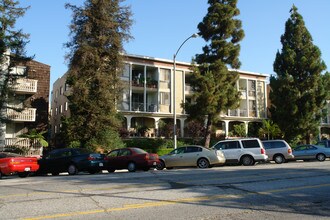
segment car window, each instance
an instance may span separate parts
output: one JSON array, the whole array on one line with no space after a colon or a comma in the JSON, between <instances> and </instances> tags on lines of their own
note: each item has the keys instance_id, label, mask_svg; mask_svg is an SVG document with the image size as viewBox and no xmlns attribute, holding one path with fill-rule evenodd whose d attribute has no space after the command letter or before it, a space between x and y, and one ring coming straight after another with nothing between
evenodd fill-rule
<instances>
[{"instance_id":1,"label":"car window","mask_svg":"<svg viewBox=\"0 0 330 220\"><path fill-rule=\"evenodd\" d=\"M272 147L272 143L270 142L262 142L265 149L271 149Z\"/></svg>"},{"instance_id":2,"label":"car window","mask_svg":"<svg viewBox=\"0 0 330 220\"><path fill-rule=\"evenodd\" d=\"M74 153L74 155L88 154L92 153L90 150L82 148L75 148L77 149L72 149L72 150Z\"/></svg>"},{"instance_id":3,"label":"car window","mask_svg":"<svg viewBox=\"0 0 330 220\"><path fill-rule=\"evenodd\" d=\"M47 157L47 158L51 158L51 159L63 157L71 156L72 154L70 149L60 149L62 150L57 150L50 153Z\"/></svg>"},{"instance_id":4,"label":"car window","mask_svg":"<svg viewBox=\"0 0 330 220\"><path fill-rule=\"evenodd\" d=\"M170 154L181 154L185 152L185 147L181 147L179 148L178 148L170 152Z\"/></svg>"},{"instance_id":5,"label":"car window","mask_svg":"<svg viewBox=\"0 0 330 220\"><path fill-rule=\"evenodd\" d=\"M299 151L306 150L308 146L304 145L300 146L299 146L295 148L295 151Z\"/></svg>"},{"instance_id":6,"label":"car window","mask_svg":"<svg viewBox=\"0 0 330 220\"><path fill-rule=\"evenodd\" d=\"M133 151L138 154L146 154L147 152L142 149L138 148L132 148Z\"/></svg>"},{"instance_id":7,"label":"car window","mask_svg":"<svg viewBox=\"0 0 330 220\"><path fill-rule=\"evenodd\" d=\"M243 147L246 148L260 148L260 144L259 144L258 140L242 140Z\"/></svg>"},{"instance_id":8,"label":"car window","mask_svg":"<svg viewBox=\"0 0 330 220\"><path fill-rule=\"evenodd\" d=\"M131 155L131 151L127 149L121 149L118 155L119 156L127 156Z\"/></svg>"},{"instance_id":9,"label":"car window","mask_svg":"<svg viewBox=\"0 0 330 220\"><path fill-rule=\"evenodd\" d=\"M317 148L311 145L309 145L307 149L308 150L316 150Z\"/></svg>"},{"instance_id":10,"label":"car window","mask_svg":"<svg viewBox=\"0 0 330 220\"><path fill-rule=\"evenodd\" d=\"M185 151L185 153L186 153L201 152L202 150L202 148L200 147L192 146L188 146Z\"/></svg>"},{"instance_id":11,"label":"car window","mask_svg":"<svg viewBox=\"0 0 330 220\"><path fill-rule=\"evenodd\" d=\"M108 155L108 157L117 157L118 155L119 150L115 150L111 151Z\"/></svg>"},{"instance_id":12,"label":"car window","mask_svg":"<svg viewBox=\"0 0 330 220\"><path fill-rule=\"evenodd\" d=\"M214 148L223 150L232 149L236 149L240 148L239 142L237 141L226 141L224 142L219 142Z\"/></svg>"}]
</instances>

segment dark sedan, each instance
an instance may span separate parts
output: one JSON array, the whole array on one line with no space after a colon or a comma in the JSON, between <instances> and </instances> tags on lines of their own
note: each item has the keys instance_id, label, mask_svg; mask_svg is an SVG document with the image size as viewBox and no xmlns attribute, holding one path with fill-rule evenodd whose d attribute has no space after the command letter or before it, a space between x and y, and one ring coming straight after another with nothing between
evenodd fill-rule
<instances>
[{"instance_id":1,"label":"dark sedan","mask_svg":"<svg viewBox=\"0 0 330 220\"><path fill-rule=\"evenodd\" d=\"M107 168L108 172L114 172L115 170L124 169L128 169L129 172L134 172L138 169L141 169L146 171L150 169L152 167L156 167L157 163L159 163L159 158L157 154L149 153L139 148L124 148L120 149L117 149L113 150L107 155L108 161L108 163Z\"/></svg>"},{"instance_id":2,"label":"dark sedan","mask_svg":"<svg viewBox=\"0 0 330 220\"><path fill-rule=\"evenodd\" d=\"M301 145L294 148L293 151L294 158L297 160L313 160L324 161L325 159L330 157L330 148L326 148L322 146L305 144L307 145Z\"/></svg>"},{"instance_id":3,"label":"dark sedan","mask_svg":"<svg viewBox=\"0 0 330 220\"><path fill-rule=\"evenodd\" d=\"M46 174L50 173L53 175L57 175L62 172L66 172L70 175L76 174L81 171L86 171L92 174L102 171L105 167L106 162L104 154L95 153L90 151L90 150L78 148L65 148L61 149L56 149L52 151L46 156L39 160L38 162L40 166L38 172L40 174Z\"/></svg>"}]
</instances>

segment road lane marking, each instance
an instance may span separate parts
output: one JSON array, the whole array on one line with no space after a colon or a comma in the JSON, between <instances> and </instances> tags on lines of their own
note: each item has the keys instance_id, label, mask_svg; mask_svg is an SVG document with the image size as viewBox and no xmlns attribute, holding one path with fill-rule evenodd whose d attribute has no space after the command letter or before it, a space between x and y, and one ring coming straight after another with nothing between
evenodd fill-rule
<instances>
[{"instance_id":1,"label":"road lane marking","mask_svg":"<svg viewBox=\"0 0 330 220\"><path fill-rule=\"evenodd\" d=\"M236 199L243 198L249 195L270 195L274 193L293 191L299 190L316 188L329 187L330 184L321 184L319 185L311 185L296 187L277 189L269 190L261 192L250 192L238 194L222 195L216 195L197 197L189 198L185 198L174 200L164 200L156 202L151 202L132 204L127 204L122 207L118 207L106 209L92 210L86 211L82 211L63 213L58 214L41 216L37 217L32 217L22 218L22 220L39 220L55 218L70 217L86 215L101 213L130 210L135 209L140 209L144 208L164 206L182 203L194 203L204 201L209 201L219 199Z\"/></svg>"}]
</instances>

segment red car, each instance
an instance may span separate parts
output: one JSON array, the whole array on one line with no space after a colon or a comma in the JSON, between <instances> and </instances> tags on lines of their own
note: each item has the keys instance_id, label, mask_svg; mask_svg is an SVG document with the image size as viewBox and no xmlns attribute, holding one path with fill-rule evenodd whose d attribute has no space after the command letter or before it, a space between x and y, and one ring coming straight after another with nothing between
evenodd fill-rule
<instances>
[{"instance_id":1,"label":"red car","mask_svg":"<svg viewBox=\"0 0 330 220\"><path fill-rule=\"evenodd\" d=\"M139 148L123 148L119 149L116 149L111 151L107 156L107 168L108 172L114 172L115 170L124 169L128 169L129 172L134 172L138 169L143 169L141 170L147 171L152 167L156 167L157 163L159 163L159 158L157 154L149 153Z\"/></svg>"},{"instance_id":2,"label":"red car","mask_svg":"<svg viewBox=\"0 0 330 220\"><path fill-rule=\"evenodd\" d=\"M3 175L7 175L18 174L19 177L26 177L32 172L36 172L39 168L38 162L36 157L25 157L21 155L16 154L7 152L0 152L0 179Z\"/></svg>"}]
</instances>

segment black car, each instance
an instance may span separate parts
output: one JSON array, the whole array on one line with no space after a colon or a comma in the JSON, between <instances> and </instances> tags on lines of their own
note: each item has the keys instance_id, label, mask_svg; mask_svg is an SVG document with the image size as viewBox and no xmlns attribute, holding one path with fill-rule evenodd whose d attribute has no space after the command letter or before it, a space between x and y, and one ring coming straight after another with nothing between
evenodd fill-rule
<instances>
[{"instance_id":1,"label":"black car","mask_svg":"<svg viewBox=\"0 0 330 220\"><path fill-rule=\"evenodd\" d=\"M68 172L70 176L76 174L81 171L86 171L92 174L99 172L105 168L106 158L104 154L95 153L90 151L86 149L76 148L63 148L61 149L56 149L48 153L45 157L41 158L38 162L39 166L38 174L46 174L50 173L53 175L58 175L62 172Z\"/></svg>"}]
</instances>

